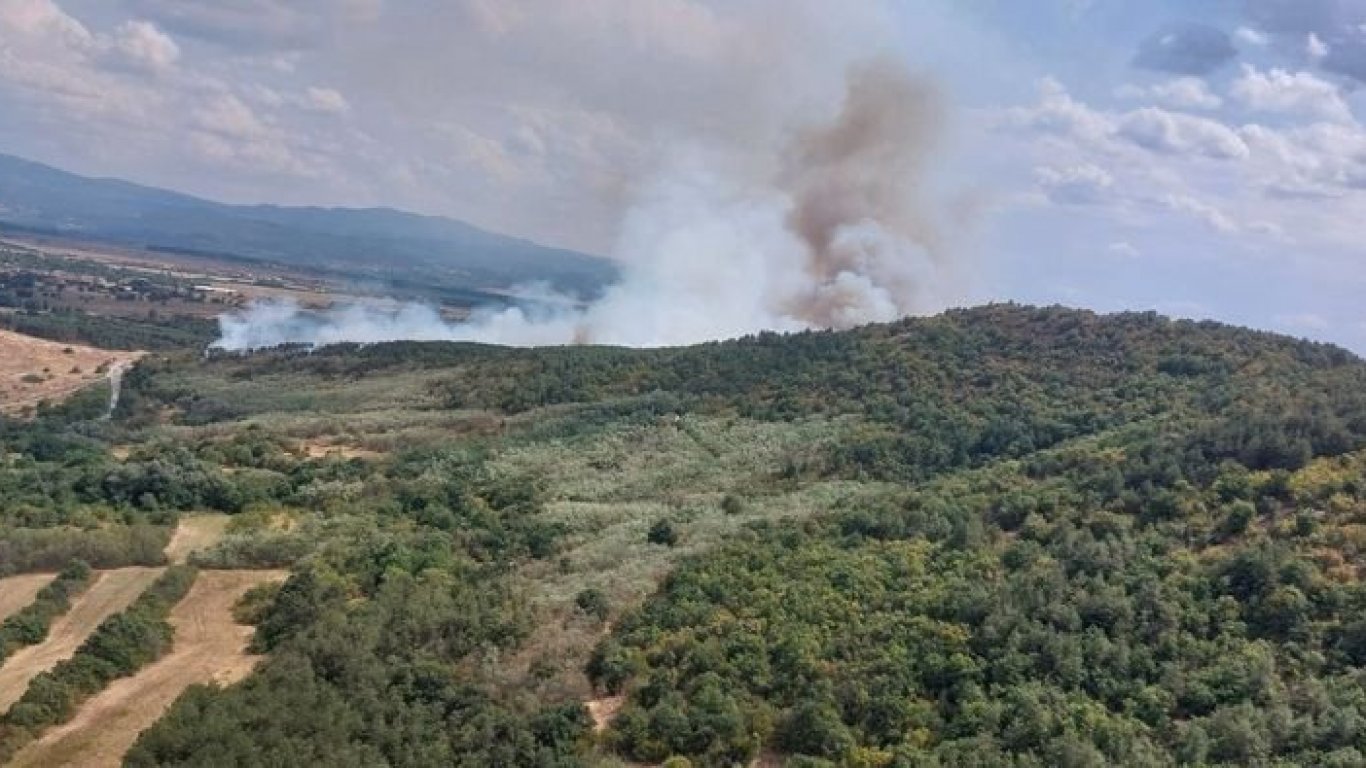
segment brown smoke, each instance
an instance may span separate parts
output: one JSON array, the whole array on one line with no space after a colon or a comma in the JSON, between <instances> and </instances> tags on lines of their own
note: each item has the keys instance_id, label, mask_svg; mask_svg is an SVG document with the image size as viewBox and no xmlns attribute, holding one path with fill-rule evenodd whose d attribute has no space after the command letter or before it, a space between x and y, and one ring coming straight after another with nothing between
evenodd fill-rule
<instances>
[{"instance_id":1,"label":"brown smoke","mask_svg":"<svg viewBox=\"0 0 1366 768\"><path fill-rule=\"evenodd\" d=\"M871 284L883 289L899 315L916 311L916 265L908 262L938 261L940 248L932 217L925 213L920 191L945 115L940 95L928 82L915 78L891 60L878 60L850 71L844 103L832 122L800 134L790 149L780 183L794 201L786 225L809 248L805 269L815 285L787 310L794 316L817 327L841 327L868 320L866 287Z\"/></svg>"}]
</instances>

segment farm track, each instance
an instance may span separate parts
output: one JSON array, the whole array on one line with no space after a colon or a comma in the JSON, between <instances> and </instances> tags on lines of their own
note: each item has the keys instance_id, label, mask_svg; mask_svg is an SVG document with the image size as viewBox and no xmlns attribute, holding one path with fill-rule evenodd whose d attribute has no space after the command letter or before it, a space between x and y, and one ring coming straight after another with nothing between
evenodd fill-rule
<instances>
[{"instance_id":1,"label":"farm track","mask_svg":"<svg viewBox=\"0 0 1366 768\"><path fill-rule=\"evenodd\" d=\"M40 590L56 577L52 574L24 574L0 579L0 622L31 604Z\"/></svg>"},{"instance_id":2,"label":"farm track","mask_svg":"<svg viewBox=\"0 0 1366 768\"><path fill-rule=\"evenodd\" d=\"M154 724L189 685L205 683L230 684L244 678L260 659L245 652L253 629L234 623L231 607L252 587L272 581L282 581L288 574L282 571L202 571L187 596L173 610L170 620L175 629L174 647L171 653L131 677L120 679L86 702L72 721L52 730L18 754L11 766L33 768L56 768L60 766L99 768L121 766L123 756L143 730Z\"/></svg>"},{"instance_id":3,"label":"farm track","mask_svg":"<svg viewBox=\"0 0 1366 768\"><path fill-rule=\"evenodd\" d=\"M0 712L7 711L23 694L33 678L73 655L88 635L105 619L129 606L162 572L161 568L133 567L102 572L89 589L75 599L70 610L55 621L45 642L17 650L0 668Z\"/></svg>"}]
</instances>

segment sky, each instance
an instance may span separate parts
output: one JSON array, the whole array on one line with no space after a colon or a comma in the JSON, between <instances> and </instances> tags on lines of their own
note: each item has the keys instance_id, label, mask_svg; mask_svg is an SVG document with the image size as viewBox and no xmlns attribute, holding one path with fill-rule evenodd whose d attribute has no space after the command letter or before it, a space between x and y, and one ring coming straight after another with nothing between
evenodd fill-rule
<instances>
[{"instance_id":1,"label":"sky","mask_svg":"<svg viewBox=\"0 0 1366 768\"><path fill-rule=\"evenodd\" d=\"M653 247L636 213L689 159L701 157L731 180L781 174L790 137L838 112L848 73L871 60L891 60L934 88L937 137L915 187L934 221L934 249L953 262L953 279L935 279L927 309L1007 299L1223 320L1336 343L1366 353L1366 124L1366 0L864 0L286 0L0 0L0 150L89 175L114 176L228 201L393 207L460 218L490 229L631 261ZM691 258L674 243L667 259Z\"/></svg>"}]
</instances>

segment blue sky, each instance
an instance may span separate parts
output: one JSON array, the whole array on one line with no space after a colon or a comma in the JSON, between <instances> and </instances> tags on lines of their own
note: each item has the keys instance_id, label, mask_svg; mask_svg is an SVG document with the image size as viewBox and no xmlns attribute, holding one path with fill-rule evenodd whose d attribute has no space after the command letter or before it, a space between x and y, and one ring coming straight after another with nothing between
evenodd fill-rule
<instances>
[{"instance_id":1,"label":"blue sky","mask_svg":"<svg viewBox=\"0 0 1366 768\"><path fill-rule=\"evenodd\" d=\"M647 180L687 148L705 147L735 174L762 175L776 137L831 110L845 70L869 55L891 55L933 82L948 104L947 126L928 185L963 277L941 295L942 305L1004 299L1209 317L1335 342L1366 353L1366 257L1360 244L1366 213L1366 0L936 0L855 4L830 0L319 0L304 11L288 0L0 0L0 149L86 173L112 175L234 201L394 206L463 218L494 229L624 258L621 232Z\"/></svg>"}]
</instances>

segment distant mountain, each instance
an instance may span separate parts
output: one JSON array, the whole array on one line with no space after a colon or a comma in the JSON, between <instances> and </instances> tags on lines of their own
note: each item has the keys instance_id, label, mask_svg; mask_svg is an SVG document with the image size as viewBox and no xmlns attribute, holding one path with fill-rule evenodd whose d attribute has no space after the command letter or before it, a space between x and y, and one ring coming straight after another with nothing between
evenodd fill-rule
<instances>
[{"instance_id":1,"label":"distant mountain","mask_svg":"<svg viewBox=\"0 0 1366 768\"><path fill-rule=\"evenodd\" d=\"M532 281L544 281L558 289L587 297L595 294L618 276L615 266L608 260L485 231L460 221L381 208L365 209L230 205L114 179L87 178L0 153L0 231L6 227L105 241L122 245L258 261L323 270L410 287L497 290Z\"/></svg>"}]
</instances>

